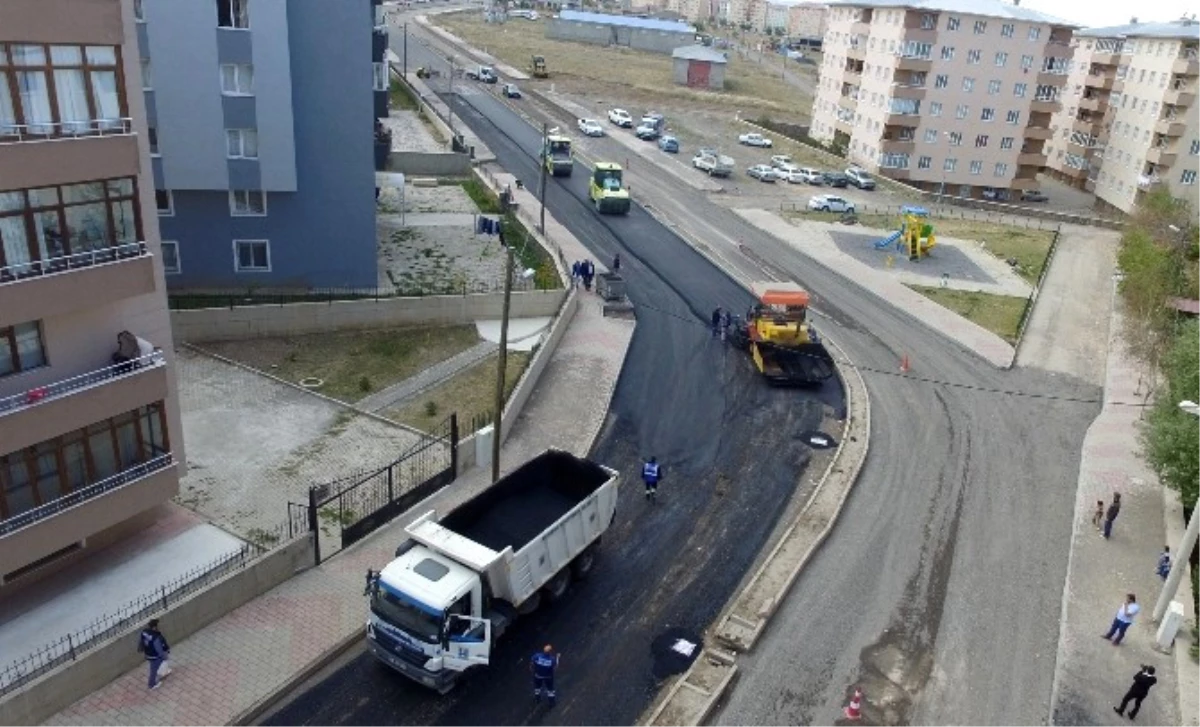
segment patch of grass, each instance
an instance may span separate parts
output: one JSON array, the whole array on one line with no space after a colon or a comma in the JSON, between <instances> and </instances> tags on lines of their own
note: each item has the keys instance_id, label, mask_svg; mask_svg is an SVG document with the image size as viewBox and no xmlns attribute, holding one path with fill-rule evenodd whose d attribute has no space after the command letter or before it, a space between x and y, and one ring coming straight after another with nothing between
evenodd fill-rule
<instances>
[{"instance_id":1,"label":"patch of grass","mask_svg":"<svg viewBox=\"0 0 1200 727\"><path fill-rule=\"evenodd\" d=\"M266 338L249 341L213 342L205 346L213 352L292 382L311 377L325 380L315 391L348 402L355 402L367 395L360 385L365 378L375 390L383 389L469 348L479 342L475 326L431 326L371 331L348 331L282 338Z\"/></svg>"},{"instance_id":2,"label":"patch of grass","mask_svg":"<svg viewBox=\"0 0 1200 727\"><path fill-rule=\"evenodd\" d=\"M473 418L494 410L497 363L498 354L494 354L483 361L460 373L433 389L415 398L405 405L386 411L385 416L423 431L427 431L437 426L451 412L456 412L463 426ZM506 402L531 357L530 352L508 351L506 366L505 395Z\"/></svg>"},{"instance_id":3,"label":"patch of grass","mask_svg":"<svg viewBox=\"0 0 1200 727\"><path fill-rule=\"evenodd\" d=\"M1028 301L1024 298L956 290L946 288L908 285L912 289L938 304L998 335L1011 344L1015 344L1022 318Z\"/></svg>"},{"instance_id":4,"label":"patch of grass","mask_svg":"<svg viewBox=\"0 0 1200 727\"><path fill-rule=\"evenodd\" d=\"M562 282L559 277L552 257L537 241L520 221L514 213L509 212L503 215L502 222L505 232L506 243L513 247L516 257L514 268L517 273L525 269L531 269L535 271L534 279L536 287L543 290L557 289L562 287ZM479 209L481 214L501 214L499 200L492 190L475 176L458 182Z\"/></svg>"},{"instance_id":5,"label":"patch of grass","mask_svg":"<svg viewBox=\"0 0 1200 727\"><path fill-rule=\"evenodd\" d=\"M811 108L811 98L785 82L778 71L749 60L743 60L730 50L726 71L726 90L722 92L702 91L675 84L673 80L673 58L668 54L644 52L622 47L610 47L549 39L545 37L546 21L513 20L501 25L485 23L481 13L475 11L431 16L430 20L478 48L519 69L527 68L532 53L545 56L551 79L571 77L649 92L660 98L672 98L732 108L765 110L804 116L799 110Z\"/></svg>"},{"instance_id":6,"label":"patch of grass","mask_svg":"<svg viewBox=\"0 0 1200 727\"><path fill-rule=\"evenodd\" d=\"M476 177L472 176L458 183L479 209L481 214L499 214L501 210L498 198L483 182Z\"/></svg>"},{"instance_id":7,"label":"patch of grass","mask_svg":"<svg viewBox=\"0 0 1200 727\"><path fill-rule=\"evenodd\" d=\"M389 105L392 109L416 111L420 108L418 102L409 89L406 84L397 79L392 78L389 89Z\"/></svg>"}]
</instances>

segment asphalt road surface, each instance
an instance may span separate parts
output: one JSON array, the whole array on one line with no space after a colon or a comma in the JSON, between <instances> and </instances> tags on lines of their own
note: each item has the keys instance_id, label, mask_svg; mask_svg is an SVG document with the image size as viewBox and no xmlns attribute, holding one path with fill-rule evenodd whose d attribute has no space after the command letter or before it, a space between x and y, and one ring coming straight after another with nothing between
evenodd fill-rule
<instances>
[{"instance_id":1,"label":"asphalt road surface","mask_svg":"<svg viewBox=\"0 0 1200 727\"><path fill-rule=\"evenodd\" d=\"M669 633L698 633L711 623L765 543L783 506L793 495L810 453L800 433L821 427L828 413L844 409L839 387L832 381L816 392L770 389L754 372L748 359L711 336L705 323L718 303L743 311L753 301L738 285L639 208L626 217L598 217L587 201L587 174L579 173L549 186L546 205L602 261L618 253L639 321L606 425L591 456L627 474L614 527L605 536L597 569L563 601L517 623L494 654L491 668L443 698L378 665L361 649L323 677L289 697L290 701L266 720L268 724L518 724L530 723L625 724L634 722L656 694L665 676L651 652L655 639ZM539 134L490 97L471 95L467 101L451 98L456 110L494 152L503 168L526 180L536 179ZM559 677L560 702L551 714L533 704L527 664L530 654L549 641L564 655ZM667 470L657 506L644 503L637 476L642 459L655 454ZM587 392L581 392L580 405L587 406Z\"/></svg>"}]
</instances>

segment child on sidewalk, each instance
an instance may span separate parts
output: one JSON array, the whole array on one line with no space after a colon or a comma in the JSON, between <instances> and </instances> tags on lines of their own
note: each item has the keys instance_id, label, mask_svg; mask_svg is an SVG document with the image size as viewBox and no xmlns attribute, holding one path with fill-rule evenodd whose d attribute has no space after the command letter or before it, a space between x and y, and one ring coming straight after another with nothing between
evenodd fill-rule
<instances>
[{"instance_id":1,"label":"child on sidewalk","mask_svg":"<svg viewBox=\"0 0 1200 727\"><path fill-rule=\"evenodd\" d=\"M1095 511L1092 518L1092 524L1098 531L1102 530L1104 515L1104 504L1102 500L1098 500Z\"/></svg>"}]
</instances>

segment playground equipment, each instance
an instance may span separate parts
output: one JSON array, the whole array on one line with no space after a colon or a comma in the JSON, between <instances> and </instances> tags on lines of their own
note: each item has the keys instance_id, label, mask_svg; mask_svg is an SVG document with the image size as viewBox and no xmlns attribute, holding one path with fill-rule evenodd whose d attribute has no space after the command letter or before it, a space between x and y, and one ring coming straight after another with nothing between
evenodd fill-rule
<instances>
[{"instance_id":1,"label":"playground equipment","mask_svg":"<svg viewBox=\"0 0 1200 727\"><path fill-rule=\"evenodd\" d=\"M884 249L894 244L897 251L906 252L909 260L915 262L928 255L930 250L936 243L933 227L929 220L929 211L922 207L905 206L900 209L901 214L900 229L875 242L875 249Z\"/></svg>"}]
</instances>

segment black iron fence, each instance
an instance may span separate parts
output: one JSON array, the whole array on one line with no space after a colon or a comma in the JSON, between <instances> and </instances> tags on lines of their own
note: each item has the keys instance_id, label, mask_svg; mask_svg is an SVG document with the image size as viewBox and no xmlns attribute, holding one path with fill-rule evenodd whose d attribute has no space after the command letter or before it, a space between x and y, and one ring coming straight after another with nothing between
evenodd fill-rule
<instances>
[{"instance_id":1,"label":"black iron fence","mask_svg":"<svg viewBox=\"0 0 1200 727\"><path fill-rule=\"evenodd\" d=\"M319 530L321 522L332 522L340 528L341 544L343 548L357 541L454 480L457 474L459 430L456 413L451 415L431 432L424 434L394 461L380 468L310 487L307 511L308 527L314 532ZM318 537L315 558L317 564L322 560Z\"/></svg>"}]
</instances>

